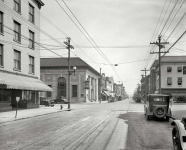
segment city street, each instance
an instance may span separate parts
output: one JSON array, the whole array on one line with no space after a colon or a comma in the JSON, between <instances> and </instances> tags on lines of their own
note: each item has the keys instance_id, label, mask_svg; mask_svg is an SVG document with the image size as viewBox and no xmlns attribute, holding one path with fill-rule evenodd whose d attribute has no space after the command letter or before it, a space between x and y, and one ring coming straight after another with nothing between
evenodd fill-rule
<instances>
[{"instance_id":1,"label":"city street","mask_svg":"<svg viewBox=\"0 0 186 150\"><path fill-rule=\"evenodd\" d=\"M61 111L59 112L26 119L8 122L0 124L0 149L5 149L40 150L62 149L69 150L120 150L124 149L129 150L169 150L173 149L172 146L171 128L170 122L154 119L155 120L146 121L144 116L142 103L136 103L130 99L124 100L112 103L86 103L70 111ZM181 118L183 114L186 114L185 107L186 109L186 104L175 104L172 109L174 117ZM180 114L179 108L182 112Z\"/></svg>"}]
</instances>

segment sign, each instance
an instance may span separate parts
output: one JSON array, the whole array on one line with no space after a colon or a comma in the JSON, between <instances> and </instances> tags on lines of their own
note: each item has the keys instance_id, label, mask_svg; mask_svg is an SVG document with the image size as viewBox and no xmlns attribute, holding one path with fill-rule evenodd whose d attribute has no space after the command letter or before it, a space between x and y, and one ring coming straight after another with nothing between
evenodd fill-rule
<instances>
[{"instance_id":1,"label":"sign","mask_svg":"<svg viewBox=\"0 0 186 150\"><path fill-rule=\"evenodd\" d=\"M16 97L16 101L19 102L20 98L21 97Z\"/></svg>"},{"instance_id":2,"label":"sign","mask_svg":"<svg viewBox=\"0 0 186 150\"><path fill-rule=\"evenodd\" d=\"M85 89L89 89L89 81L87 81L89 80L85 81Z\"/></svg>"}]
</instances>

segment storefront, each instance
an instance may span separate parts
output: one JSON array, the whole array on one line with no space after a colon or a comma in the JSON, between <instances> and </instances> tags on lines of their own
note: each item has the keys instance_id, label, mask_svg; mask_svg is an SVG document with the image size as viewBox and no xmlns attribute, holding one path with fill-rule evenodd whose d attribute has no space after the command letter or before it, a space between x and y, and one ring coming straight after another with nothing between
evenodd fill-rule
<instances>
[{"instance_id":1,"label":"storefront","mask_svg":"<svg viewBox=\"0 0 186 150\"><path fill-rule=\"evenodd\" d=\"M20 99L18 103L18 107L21 108L35 108L39 107L39 102L40 104L39 97L39 92L42 91L51 91L53 90L49 87L47 85L37 78L29 76L26 76L18 74L8 73L4 72L0 72L0 111L3 111L10 110L15 107L16 107L17 103L16 101L16 97Z\"/></svg>"}]
</instances>

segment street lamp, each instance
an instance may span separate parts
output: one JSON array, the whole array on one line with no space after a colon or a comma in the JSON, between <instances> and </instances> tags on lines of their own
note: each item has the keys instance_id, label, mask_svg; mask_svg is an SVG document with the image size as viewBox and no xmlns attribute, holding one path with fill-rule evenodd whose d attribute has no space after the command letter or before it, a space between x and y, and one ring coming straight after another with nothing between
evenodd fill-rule
<instances>
[{"instance_id":1,"label":"street lamp","mask_svg":"<svg viewBox=\"0 0 186 150\"><path fill-rule=\"evenodd\" d=\"M73 68L74 75L75 77L75 73L77 68L75 65Z\"/></svg>"}]
</instances>

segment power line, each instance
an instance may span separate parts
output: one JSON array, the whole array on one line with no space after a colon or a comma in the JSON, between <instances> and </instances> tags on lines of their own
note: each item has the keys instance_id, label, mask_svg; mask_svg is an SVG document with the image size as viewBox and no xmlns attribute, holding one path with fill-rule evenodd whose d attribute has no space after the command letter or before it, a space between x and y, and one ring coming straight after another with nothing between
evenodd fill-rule
<instances>
[{"instance_id":1,"label":"power line","mask_svg":"<svg viewBox=\"0 0 186 150\"><path fill-rule=\"evenodd\" d=\"M106 56L104 54L99 48L92 38L85 29L79 21L72 12L69 8L64 1L63 1L69 10L78 22L82 28L83 28L86 33L96 46L95 47L92 43L82 31L73 20L69 15L64 9L57 1L57 0L56 1L60 7L66 14L71 20L75 25L82 33L87 39L95 48L99 53L106 61L110 63L110 62ZM111 66L111 67L118 77L120 79L119 75L118 74L113 66Z\"/></svg>"}]
</instances>

